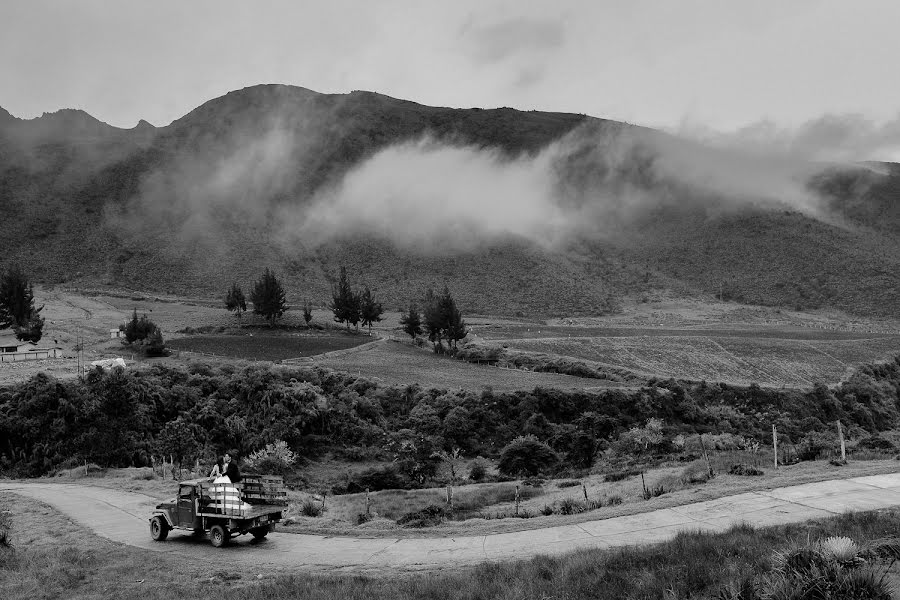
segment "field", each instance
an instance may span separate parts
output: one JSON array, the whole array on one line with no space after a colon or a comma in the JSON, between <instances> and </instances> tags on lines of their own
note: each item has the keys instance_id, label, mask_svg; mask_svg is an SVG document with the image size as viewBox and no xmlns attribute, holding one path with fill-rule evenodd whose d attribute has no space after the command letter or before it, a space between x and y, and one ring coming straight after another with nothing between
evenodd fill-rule
<instances>
[{"instance_id":1,"label":"field","mask_svg":"<svg viewBox=\"0 0 900 600\"><path fill-rule=\"evenodd\" d=\"M549 321L465 314L471 332L467 341L528 352L549 354L631 370L640 378L673 377L744 385L755 382L768 386L808 387L813 382L837 383L855 366L900 353L900 323L889 319L863 319L836 312L802 312L727 303L661 299L657 301L625 305L623 313L606 317L563 318ZM157 297L134 291L82 292L51 287L37 287L35 293L47 322L43 341L63 348L65 359L27 363L6 363L0 367L0 384L25 380L41 370L60 378L77 376L75 346L83 340L83 362L120 356L133 365L143 359L119 339L109 339L109 331L127 319L133 310L147 315L160 326L170 348L181 351L166 362L192 360L197 352L237 359L264 360L305 359L323 352L348 349L316 360L323 366L378 378L387 383L473 389L489 386L499 390L530 389L536 386L569 388L602 386L602 381L554 374L508 370L470 364L435 356L408 343L382 343L350 350L371 340L367 335L345 335L326 309L314 309L313 325L326 331L306 333L300 310L289 310L280 323L292 329L271 332L259 317L247 312L240 322L214 298ZM374 330L377 336L408 340L399 329L399 313L388 312ZM221 331L226 335L187 335L190 330Z\"/></svg>"},{"instance_id":2,"label":"field","mask_svg":"<svg viewBox=\"0 0 900 600\"><path fill-rule=\"evenodd\" d=\"M807 387L817 382L832 384L840 381L859 365L884 359L900 353L900 335L855 334L839 332L714 331L710 332L674 331L650 332L640 329L631 337L626 330L618 330L615 335L586 336L556 337L542 336L547 330L541 329L542 337L504 338L495 340L485 337L488 343L501 343L511 349L573 357L589 362L623 368L648 377L669 377L746 385L753 383L770 386Z\"/></svg>"},{"instance_id":3,"label":"field","mask_svg":"<svg viewBox=\"0 0 900 600\"><path fill-rule=\"evenodd\" d=\"M314 364L380 379L385 383L403 385L418 383L427 387L478 390L488 386L497 391L510 391L534 388L538 386L560 388L588 388L602 385L600 381L549 373L539 373L472 364L435 355L430 350L417 348L407 343L389 341L371 346L337 357L323 357L316 360Z\"/></svg>"},{"instance_id":4,"label":"field","mask_svg":"<svg viewBox=\"0 0 900 600\"><path fill-rule=\"evenodd\" d=\"M173 340L167 344L172 349L234 358L273 361L296 358L301 358L355 347L373 341L369 336L336 334L332 335L298 334L270 335L257 333L241 335L209 335L191 336Z\"/></svg>"}]
</instances>

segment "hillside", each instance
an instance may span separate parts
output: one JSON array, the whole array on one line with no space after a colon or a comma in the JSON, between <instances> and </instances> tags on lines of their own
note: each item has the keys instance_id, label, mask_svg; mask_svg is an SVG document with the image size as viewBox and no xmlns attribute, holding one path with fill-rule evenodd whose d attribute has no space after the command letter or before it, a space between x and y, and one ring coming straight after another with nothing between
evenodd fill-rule
<instances>
[{"instance_id":1,"label":"hillside","mask_svg":"<svg viewBox=\"0 0 900 600\"><path fill-rule=\"evenodd\" d=\"M86 288L109 287L217 298L233 279L248 287L266 265L285 279L290 300L326 301L339 264L347 264L353 283L372 285L387 306L395 308L422 294L424 287L450 285L468 311L549 315L594 314L613 309L623 298L640 299L660 290L685 296L721 295L740 302L807 308L833 307L860 314L900 316L900 171L895 164L853 170L803 166L801 185L774 169L752 165L651 130L574 114L430 107L373 93L323 94L295 86L263 85L236 91L208 102L163 128L142 121L133 129L112 128L80 110L65 110L24 121L0 109L0 243L5 261L18 261L40 282ZM385 204L400 195L399 209Z\"/></svg>"}]
</instances>

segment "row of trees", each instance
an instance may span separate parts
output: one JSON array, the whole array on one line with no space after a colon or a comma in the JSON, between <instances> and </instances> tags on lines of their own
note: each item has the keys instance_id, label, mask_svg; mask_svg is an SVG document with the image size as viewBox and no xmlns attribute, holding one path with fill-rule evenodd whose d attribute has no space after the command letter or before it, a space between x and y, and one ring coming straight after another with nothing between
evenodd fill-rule
<instances>
[{"instance_id":1,"label":"row of trees","mask_svg":"<svg viewBox=\"0 0 900 600\"><path fill-rule=\"evenodd\" d=\"M22 341L38 342L41 338L45 319L39 315L44 306L36 309L34 303L33 286L25 274L18 265L12 265L0 275L0 329L12 328L17 338Z\"/></svg>"},{"instance_id":2,"label":"row of trees","mask_svg":"<svg viewBox=\"0 0 900 600\"><path fill-rule=\"evenodd\" d=\"M465 322L447 286L439 296L431 289L426 290L424 311L421 315L414 302L400 320L404 331L414 339L426 332L436 351L442 349L444 340L455 348L458 341L464 338L468 332ZM368 327L370 332L373 324L381 321L385 310L367 285L361 290L353 290L345 267L341 265L339 278L332 290L332 302L328 305L334 316L334 321L346 325L348 332L351 326L358 330L359 326ZM262 315L273 325L288 309L284 288L274 273L267 268L260 280L256 282L250 296L254 313ZM247 311L247 303L243 291L236 282L227 292L224 301L227 309L237 313L239 322L242 312ZM305 299L303 309L305 323L309 324L312 318L312 303Z\"/></svg>"}]
</instances>

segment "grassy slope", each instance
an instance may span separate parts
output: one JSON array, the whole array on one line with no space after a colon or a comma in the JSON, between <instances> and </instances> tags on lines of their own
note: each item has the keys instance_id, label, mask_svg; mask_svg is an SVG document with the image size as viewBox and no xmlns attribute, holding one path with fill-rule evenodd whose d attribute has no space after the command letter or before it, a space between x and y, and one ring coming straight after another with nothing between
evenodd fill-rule
<instances>
[{"instance_id":1,"label":"grassy slope","mask_svg":"<svg viewBox=\"0 0 900 600\"><path fill-rule=\"evenodd\" d=\"M770 557L774 551L833 535L846 535L860 542L894 535L900 523L897 512L851 514L803 525L784 526L756 531L742 526L722 534L681 534L673 541L641 549L579 551L562 557L541 557L515 563L492 563L458 573L385 577L277 575L265 572L262 582L253 580L260 569L249 570L238 561L229 561L221 566L129 548L98 538L41 503L23 502L13 494L1 494L0 499L12 507L14 551L0 547L0 586L9 600L64 597L72 599L102 597L156 599L179 597L224 600L235 598L396 599L459 598L508 599L517 598L622 599L711 596L748 574L763 574L771 568Z\"/></svg>"}]
</instances>

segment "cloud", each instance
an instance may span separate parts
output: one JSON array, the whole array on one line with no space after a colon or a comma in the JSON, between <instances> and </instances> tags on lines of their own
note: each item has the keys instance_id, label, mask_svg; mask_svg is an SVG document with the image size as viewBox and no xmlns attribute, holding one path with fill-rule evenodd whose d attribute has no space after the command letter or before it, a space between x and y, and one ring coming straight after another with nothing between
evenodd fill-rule
<instances>
[{"instance_id":1,"label":"cloud","mask_svg":"<svg viewBox=\"0 0 900 600\"><path fill-rule=\"evenodd\" d=\"M771 121L765 120L748 125L731 132L719 132L695 125L683 124L678 133L720 148L736 149L754 154L813 161L850 162L868 160L880 160L893 161L900 160L900 117L890 121L878 123L860 114L826 114L794 128L781 127Z\"/></svg>"},{"instance_id":2,"label":"cloud","mask_svg":"<svg viewBox=\"0 0 900 600\"><path fill-rule=\"evenodd\" d=\"M521 238L549 247L577 237L616 236L661 206L706 211L710 216L744 208L775 209L790 208L820 219L828 219L822 200L806 185L821 165L763 157L734 150L713 149L654 131L612 123L593 122L574 131L537 154L508 158L496 150L446 144L430 138L392 146L356 166L336 185L318 192L309 206L285 209L278 219L284 226L283 238L289 246L294 239L313 246L346 236L363 235L389 239L398 245L424 252L453 250L468 251L502 239Z\"/></svg>"},{"instance_id":3,"label":"cloud","mask_svg":"<svg viewBox=\"0 0 900 600\"><path fill-rule=\"evenodd\" d=\"M485 26L473 26L469 23L463 27L462 36L471 43L472 54L477 60L488 63L495 63L522 52L541 52L561 47L566 39L563 25L559 20L520 17Z\"/></svg>"}]
</instances>

